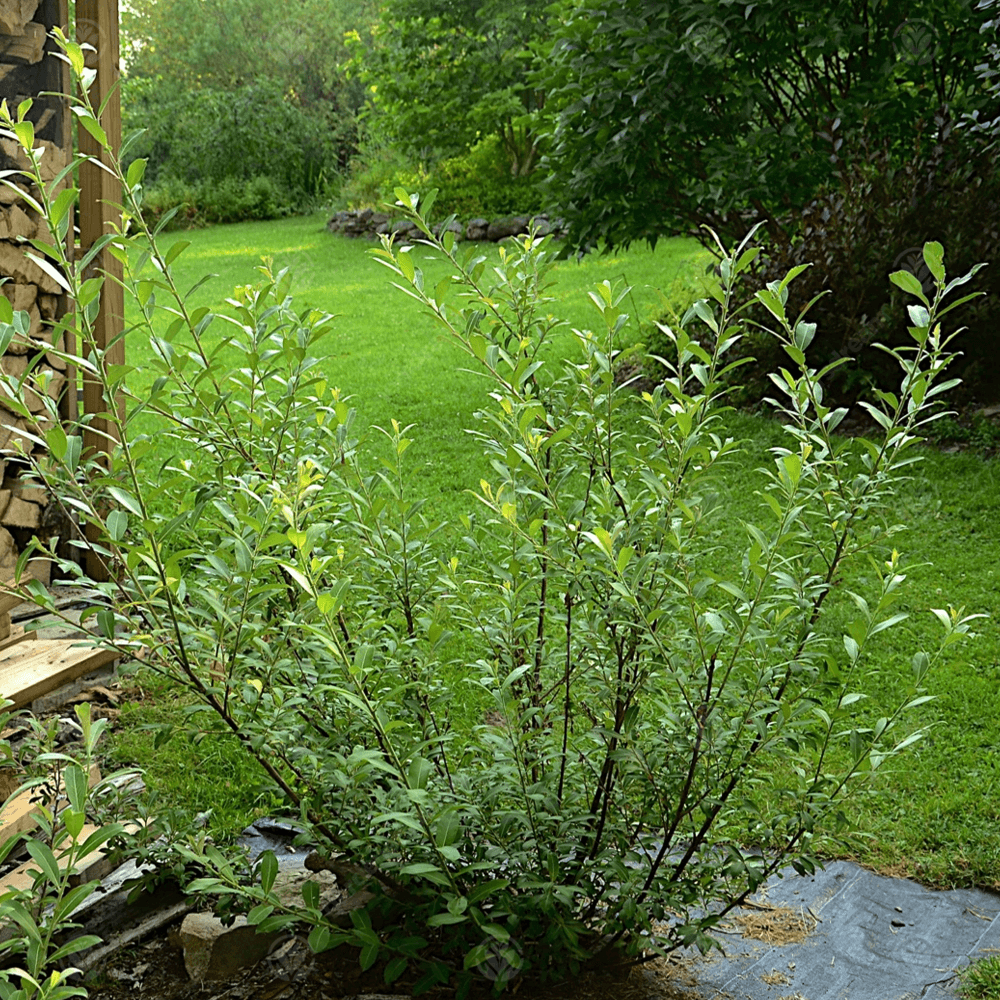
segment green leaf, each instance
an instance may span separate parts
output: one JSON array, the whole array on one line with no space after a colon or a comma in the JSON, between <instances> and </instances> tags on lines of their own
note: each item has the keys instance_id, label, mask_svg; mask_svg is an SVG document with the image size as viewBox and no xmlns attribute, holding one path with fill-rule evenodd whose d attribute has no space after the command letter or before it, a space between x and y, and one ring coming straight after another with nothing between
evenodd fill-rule
<instances>
[{"instance_id":1,"label":"green leaf","mask_svg":"<svg viewBox=\"0 0 1000 1000\"><path fill-rule=\"evenodd\" d=\"M75 105L71 107L72 112L76 115L79 123L103 149L108 146L108 141L106 132L96 119L91 111L84 107L79 105Z\"/></svg>"},{"instance_id":2,"label":"green leaf","mask_svg":"<svg viewBox=\"0 0 1000 1000\"><path fill-rule=\"evenodd\" d=\"M138 501L127 491L117 486L108 486L107 491L110 496L129 511L137 516L142 517L142 509Z\"/></svg>"},{"instance_id":3,"label":"green leaf","mask_svg":"<svg viewBox=\"0 0 1000 1000\"><path fill-rule=\"evenodd\" d=\"M426 875L434 873L440 873L440 868L431 864L418 862L407 865L400 869L400 874L413 875Z\"/></svg>"},{"instance_id":4,"label":"green leaf","mask_svg":"<svg viewBox=\"0 0 1000 1000\"><path fill-rule=\"evenodd\" d=\"M270 850L265 850L261 855L260 860L260 867L261 887L265 893L270 893L275 883L279 868L277 860L274 851Z\"/></svg>"},{"instance_id":5,"label":"green leaf","mask_svg":"<svg viewBox=\"0 0 1000 1000\"><path fill-rule=\"evenodd\" d=\"M126 179L127 183L130 188L134 188L142 181L148 160L139 158L133 161L130 165L127 172Z\"/></svg>"},{"instance_id":6,"label":"green leaf","mask_svg":"<svg viewBox=\"0 0 1000 1000\"><path fill-rule=\"evenodd\" d=\"M463 923L470 918L465 914L439 913L429 917L426 924L430 927L435 927Z\"/></svg>"},{"instance_id":7,"label":"green leaf","mask_svg":"<svg viewBox=\"0 0 1000 1000\"><path fill-rule=\"evenodd\" d=\"M86 808L88 789L88 778L83 769L79 764L74 763L67 766L64 772L64 782L66 787L67 797L74 810L84 813Z\"/></svg>"},{"instance_id":8,"label":"green leaf","mask_svg":"<svg viewBox=\"0 0 1000 1000\"><path fill-rule=\"evenodd\" d=\"M114 542L118 542L122 540L127 532L128 524L128 517L123 511L117 510L113 510L108 515L106 524L109 535Z\"/></svg>"},{"instance_id":9,"label":"green leaf","mask_svg":"<svg viewBox=\"0 0 1000 1000\"><path fill-rule=\"evenodd\" d=\"M410 255L410 251L400 251L397 257L397 261L400 269L406 279L414 284L415 272L415 268Z\"/></svg>"},{"instance_id":10,"label":"green leaf","mask_svg":"<svg viewBox=\"0 0 1000 1000\"><path fill-rule=\"evenodd\" d=\"M918 297L926 306L927 300L923 293L922 285L918 280L910 271L900 270L890 274L890 281L898 287L907 292Z\"/></svg>"},{"instance_id":11,"label":"green leaf","mask_svg":"<svg viewBox=\"0 0 1000 1000\"><path fill-rule=\"evenodd\" d=\"M385 967L384 974L384 983L391 984L401 977L407 970L409 962L405 957L397 956L388 962Z\"/></svg>"},{"instance_id":12,"label":"green leaf","mask_svg":"<svg viewBox=\"0 0 1000 1000\"><path fill-rule=\"evenodd\" d=\"M372 967L378 959L380 948L378 940L365 943L360 952L359 961L362 970L366 971Z\"/></svg>"},{"instance_id":13,"label":"green leaf","mask_svg":"<svg viewBox=\"0 0 1000 1000\"><path fill-rule=\"evenodd\" d=\"M942 245L936 241L929 241L924 244L923 251L923 257L928 269L937 282L943 282L945 278L945 270L943 265L944 249Z\"/></svg>"},{"instance_id":14,"label":"green leaf","mask_svg":"<svg viewBox=\"0 0 1000 1000\"><path fill-rule=\"evenodd\" d=\"M301 589L311 596L315 596L311 583L307 577L297 568L288 563L280 563L281 568L298 584Z\"/></svg>"},{"instance_id":15,"label":"green leaf","mask_svg":"<svg viewBox=\"0 0 1000 1000\"><path fill-rule=\"evenodd\" d=\"M26 849L31 857L39 866L44 875L51 885L56 886L61 885L61 875L57 861L48 845L38 840L32 839L27 842Z\"/></svg>"}]
</instances>

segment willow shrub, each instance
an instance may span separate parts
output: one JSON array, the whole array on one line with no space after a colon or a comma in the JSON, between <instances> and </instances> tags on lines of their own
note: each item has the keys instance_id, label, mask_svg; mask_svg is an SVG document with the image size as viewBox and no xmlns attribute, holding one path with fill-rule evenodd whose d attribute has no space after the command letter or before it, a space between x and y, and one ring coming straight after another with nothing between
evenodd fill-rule
<instances>
[{"instance_id":1,"label":"willow shrub","mask_svg":"<svg viewBox=\"0 0 1000 1000\"><path fill-rule=\"evenodd\" d=\"M566 365L547 364L542 347L557 326L544 293L554 256L547 241L528 236L501 246L499 264L433 236L416 197L399 190L400 207L454 271L433 289L425 287L416 248L387 241L374 253L484 376L472 431L491 460L490 478L470 483L470 514L449 532L436 532L407 488L407 428L387 426L390 459L363 468L351 405L317 363L317 341L335 333L332 317L293 305L284 271L238 290L221 311L191 307L171 270L183 243L165 252L141 213L142 160L121 171L126 229L100 242L132 266L125 283L141 317L125 338L148 338L157 378L147 396L128 395L128 368L108 365L92 331L102 279L63 249L75 197L41 183L26 101L3 124L28 152L55 245L33 244L77 307L61 321L83 347L79 368L102 385L117 444L109 461L84 450L85 418L39 431L49 453L32 472L88 530L111 570L111 582L90 582L108 602L95 613L105 642L159 670L244 744L339 877L374 894L347 929L331 924L310 884L299 907L282 906L272 891L277 865L270 853L247 869L212 849L180 848L203 875L190 888L244 909L262 930L306 920L314 949L352 942L365 968L383 960L387 983L405 976L417 993L446 982L464 991L483 969L559 979L589 963L632 963L648 952L711 946L717 923L779 868L814 869L813 835L837 833L839 801L881 764L919 737L906 714L929 699L922 689L937 658L971 626L959 611L936 611L946 631L941 650L913 652L909 691L886 717L869 714L864 697L872 638L905 618L893 608L906 580L890 527L893 492L942 393L950 387L945 297L972 274L947 283L940 244L923 247L937 289L932 302L906 271L891 277L910 296L911 346L891 349L902 375L899 389L865 405L882 434L852 441L833 436L847 411L824 405L822 379L805 357L816 327L785 315L788 287L802 267L758 292L789 362L772 379L788 438L760 477L760 519L741 525L729 513L717 486L741 447L725 430L729 358L743 331L736 283L758 253L748 240L724 256L718 300L698 300L668 335L677 349L656 391L637 395L615 383L615 356L627 319L609 282L592 291L597 330L573 330L577 355ZM877 572L843 635L825 626L831 595L855 560L870 557ZM452 723L456 673L492 708L480 725L461 728ZM743 538L740 557L728 563L717 544L719 531ZM74 107L82 128L104 137L85 96ZM84 570L52 549L66 577L82 579ZM0 348L23 319L4 311ZM63 43L77 74L88 78L78 48ZM45 607L45 589L27 581L21 587ZM5 387L23 401L25 385L7 376ZM156 423L155 435L136 432L138 417ZM165 441L176 458L158 467Z\"/></svg>"}]
</instances>

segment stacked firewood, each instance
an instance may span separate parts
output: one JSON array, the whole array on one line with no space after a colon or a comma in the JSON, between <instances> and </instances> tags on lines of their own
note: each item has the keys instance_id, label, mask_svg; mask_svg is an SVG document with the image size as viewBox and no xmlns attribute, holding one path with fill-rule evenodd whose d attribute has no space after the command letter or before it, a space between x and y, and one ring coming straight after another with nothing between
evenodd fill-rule
<instances>
[{"instance_id":1,"label":"stacked firewood","mask_svg":"<svg viewBox=\"0 0 1000 1000\"><path fill-rule=\"evenodd\" d=\"M0 280L0 293L10 301L15 311L27 314L26 329L18 330L0 360L0 370L24 383L31 419L17 413L5 402L11 395L0 385L0 583L11 578L20 549L34 533L43 537L61 533L54 529L45 491L20 480L35 444L25 435L43 436L51 424L42 396L58 401L67 388L67 364L51 350L65 350L64 338L54 332L54 324L65 309L63 291L55 277L27 255L44 256L27 241L55 242L43 218L23 199L19 190L0 184ZM62 66L51 53L52 45L46 36L59 15L59 4L51 0L1 0L0 5L0 91L12 111L28 96L35 100L28 117L34 124L37 148L42 150L41 179L50 183L69 162L69 132L64 108L56 98L37 98L40 93L62 91ZM29 165L26 155L14 139L0 139L0 170L26 170ZM23 177L7 178L24 192L38 198L40 193ZM33 574L48 582L48 562L36 563Z\"/></svg>"}]
</instances>

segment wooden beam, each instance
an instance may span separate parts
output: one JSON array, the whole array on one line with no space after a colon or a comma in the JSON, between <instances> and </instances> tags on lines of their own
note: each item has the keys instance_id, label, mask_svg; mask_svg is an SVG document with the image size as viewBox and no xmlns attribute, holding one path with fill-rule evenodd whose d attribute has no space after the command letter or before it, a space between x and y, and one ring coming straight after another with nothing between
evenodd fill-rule
<instances>
[{"instance_id":1,"label":"wooden beam","mask_svg":"<svg viewBox=\"0 0 1000 1000\"><path fill-rule=\"evenodd\" d=\"M106 102L101 123L108 137L110 148L117 154L121 144L121 129L118 0L76 0L76 39L82 44L92 46L92 50L85 50L87 66L98 71L89 98L97 109ZM112 176L94 163L80 167L80 243L85 252L101 236L120 228L122 191ZM96 348L106 351L105 364L124 365L124 342L118 338L124 326L123 270L121 263L105 250L95 261L96 269L106 275L95 332ZM112 452L118 440L113 423L106 418L94 418L84 436L84 452ZM98 381L83 375L83 410L89 415L108 411ZM80 152L108 162L97 143L83 128L78 128ZM86 569L93 579L108 580L108 567L96 553L88 551ZM98 541L97 531L88 526L88 539L93 542ZM124 400L120 398L114 402L120 414L124 413Z\"/></svg>"},{"instance_id":2,"label":"wooden beam","mask_svg":"<svg viewBox=\"0 0 1000 1000\"><path fill-rule=\"evenodd\" d=\"M0 696L10 699L15 710L30 705L32 701L83 675L95 671L119 658L119 654L107 648L82 645L82 639L37 639L29 643L16 645L0 651Z\"/></svg>"},{"instance_id":3,"label":"wooden beam","mask_svg":"<svg viewBox=\"0 0 1000 1000\"><path fill-rule=\"evenodd\" d=\"M65 424L76 422L78 415L77 370L71 364L66 371L66 381L59 403L59 412ZM70 154L73 148L72 114L67 101L62 100L58 140L61 148ZM73 84L70 66L66 62L51 54L50 59L59 66L59 86L54 88L58 93L70 95ZM74 36L70 28L69 0L55 0L56 6L55 14L56 22L68 39ZM68 227L66 242L67 256L71 259L74 252L76 237L73 227ZM57 314L61 318L71 309L67 294L60 292ZM68 332L65 336L64 350L70 355L75 355L77 348L75 340ZM61 51L56 43L51 38L47 43L47 49L53 53Z\"/></svg>"},{"instance_id":4,"label":"wooden beam","mask_svg":"<svg viewBox=\"0 0 1000 1000\"><path fill-rule=\"evenodd\" d=\"M0 811L0 843L17 834L32 831L37 825L37 817L42 798L39 789L21 794L7 802ZM101 779L100 770L96 764L92 764L88 776L88 787L93 788ZM58 800L54 801L50 798L45 804L49 809L62 808L65 804L64 791L60 788Z\"/></svg>"}]
</instances>

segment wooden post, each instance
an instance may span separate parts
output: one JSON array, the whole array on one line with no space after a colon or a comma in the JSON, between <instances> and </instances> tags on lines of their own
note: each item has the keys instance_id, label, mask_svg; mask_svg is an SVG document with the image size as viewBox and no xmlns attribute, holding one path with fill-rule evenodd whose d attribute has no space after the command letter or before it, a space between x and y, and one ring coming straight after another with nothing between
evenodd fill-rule
<instances>
[{"instance_id":1,"label":"wooden post","mask_svg":"<svg viewBox=\"0 0 1000 1000\"><path fill-rule=\"evenodd\" d=\"M76 0L76 32L79 43L92 46L95 51L85 50L87 66L98 72L89 97L96 109L108 100L100 122L107 134L111 150L120 150L121 136L118 0ZM102 236L121 224L120 205L123 193L109 172L93 164L86 164L80 167L80 242L84 251ZM121 282L123 275L122 264L105 250L96 258L95 267L106 276L101 295L101 305L94 332L97 349L106 350L105 364L124 364L124 343L120 339L111 346L124 328L124 296ZM111 455L117 441L115 426L106 418L94 418L84 436L84 452L98 451ZM83 374L83 410L88 414L107 412L99 382ZM82 127L77 129L80 152L108 161L95 140ZM96 553L88 552L86 569L93 579L108 579L108 567ZM88 539L97 541L97 533L88 529ZM124 400L118 399L115 404L123 413Z\"/></svg>"}]
</instances>

